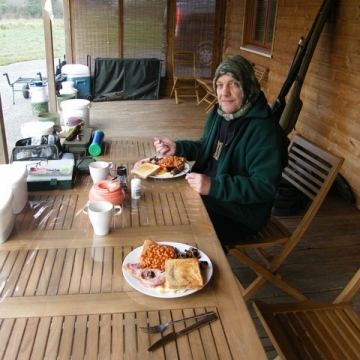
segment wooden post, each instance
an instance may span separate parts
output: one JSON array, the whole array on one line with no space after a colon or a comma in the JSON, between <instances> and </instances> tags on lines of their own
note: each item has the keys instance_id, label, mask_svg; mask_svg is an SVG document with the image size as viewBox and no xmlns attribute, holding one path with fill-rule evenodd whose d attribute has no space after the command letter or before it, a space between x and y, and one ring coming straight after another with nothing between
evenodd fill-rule
<instances>
[{"instance_id":1,"label":"wooden post","mask_svg":"<svg viewBox=\"0 0 360 360\"><path fill-rule=\"evenodd\" d=\"M1 93L0 95L0 131L1 135L0 140L0 164L7 164L9 163L9 159L8 154L6 136L5 131L5 127L3 113L2 108L1 97Z\"/></svg>"},{"instance_id":2,"label":"wooden post","mask_svg":"<svg viewBox=\"0 0 360 360\"><path fill-rule=\"evenodd\" d=\"M42 10L44 29L45 45L46 61L48 84L49 106L49 112L57 112L56 94L55 79L54 62L53 45L52 28L52 24L50 19L49 14L44 8L46 0L42 0Z\"/></svg>"}]
</instances>

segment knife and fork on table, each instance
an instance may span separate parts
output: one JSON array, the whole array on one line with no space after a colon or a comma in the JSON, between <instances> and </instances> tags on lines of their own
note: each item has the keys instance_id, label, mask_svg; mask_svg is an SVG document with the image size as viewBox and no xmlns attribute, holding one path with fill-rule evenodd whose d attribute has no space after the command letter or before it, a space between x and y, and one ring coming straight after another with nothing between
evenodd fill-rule
<instances>
[{"instance_id":1,"label":"knife and fork on table","mask_svg":"<svg viewBox=\"0 0 360 360\"><path fill-rule=\"evenodd\" d=\"M214 321L218 319L217 315L214 311L210 311L202 314L196 315L182 319L166 323L166 324L149 327L142 327L141 330L148 333L161 333L169 326L179 322L183 322L192 319L198 318L202 318L201 320L197 321L193 324L179 331L174 331L166 335L156 342L150 346L147 350L149 352L153 351L160 347L165 345L170 342L202 326Z\"/></svg>"}]
</instances>

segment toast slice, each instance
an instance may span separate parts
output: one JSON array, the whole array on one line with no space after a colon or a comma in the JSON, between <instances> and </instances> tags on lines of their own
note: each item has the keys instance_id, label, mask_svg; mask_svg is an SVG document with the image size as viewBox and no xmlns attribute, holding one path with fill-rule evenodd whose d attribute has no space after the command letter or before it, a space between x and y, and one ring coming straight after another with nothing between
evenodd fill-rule
<instances>
[{"instance_id":1,"label":"toast slice","mask_svg":"<svg viewBox=\"0 0 360 360\"><path fill-rule=\"evenodd\" d=\"M143 179L147 179L150 176L154 175L160 168L160 166L155 164L149 163L144 163L131 170L131 173Z\"/></svg>"},{"instance_id":2,"label":"toast slice","mask_svg":"<svg viewBox=\"0 0 360 360\"><path fill-rule=\"evenodd\" d=\"M197 290L202 288L204 285L203 280L200 269L199 262L197 258L186 258L184 259L168 259L165 263L165 267L166 287L173 290L188 290L193 289Z\"/></svg>"}]
</instances>

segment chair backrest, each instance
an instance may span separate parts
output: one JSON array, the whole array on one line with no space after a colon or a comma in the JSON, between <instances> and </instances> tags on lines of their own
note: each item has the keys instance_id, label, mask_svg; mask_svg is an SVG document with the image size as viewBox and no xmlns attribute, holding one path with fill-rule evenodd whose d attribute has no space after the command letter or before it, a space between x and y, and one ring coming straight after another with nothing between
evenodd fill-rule
<instances>
[{"instance_id":1,"label":"chair backrest","mask_svg":"<svg viewBox=\"0 0 360 360\"><path fill-rule=\"evenodd\" d=\"M344 160L344 159L316 145L298 134L296 134L293 138L289 146L288 159L288 164L283 173L283 177L306 195L313 201L319 197L324 198L331 186Z\"/></svg>"},{"instance_id":2,"label":"chair backrest","mask_svg":"<svg viewBox=\"0 0 360 360\"><path fill-rule=\"evenodd\" d=\"M259 65L254 63L253 66L254 72L256 77L260 84L265 77L268 71L268 68L264 67L265 66Z\"/></svg>"},{"instance_id":3,"label":"chair backrest","mask_svg":"<svg viewBox=\"0 0 360 360\"><path fill-rule=\"evenodd\" d=\"M172 54L172 61L173 73L174 77L177 76L179 77L184 76L190 76L195 77L196 75L196 59L195 54L193 51L183 50L174 50Z\"/></svg>"},{"instance_id":4,"label":"chair backrest","mask_svg":"<svg viewBox=\"0 0 360 360\"><path fill-rule=\"evenodd\" d=\"M339 157L315 144L298 134L295 134L289 146L288 157L288 165L284 170L282 176L311 199L312 201L306 212L298 225L292 234L290 239L284 247L280 256L273 262L272 266L276 267L280 264L302 236L307 229L317 212L325 198L335 179L345 158Z\"/></svg>"},{"instance_id":5,"label":"chair backrest","mask_svg":"<svg viewBox=\"0 0 360 360\"><path fill-rule=\"evenodd\" d=\"M355 275L352 278L346 286L334 301L333 303L336 304L343 302L349 302L355 294L356 294L360 287L360 268L359 268Z\"/></svg>"}]
</instances>

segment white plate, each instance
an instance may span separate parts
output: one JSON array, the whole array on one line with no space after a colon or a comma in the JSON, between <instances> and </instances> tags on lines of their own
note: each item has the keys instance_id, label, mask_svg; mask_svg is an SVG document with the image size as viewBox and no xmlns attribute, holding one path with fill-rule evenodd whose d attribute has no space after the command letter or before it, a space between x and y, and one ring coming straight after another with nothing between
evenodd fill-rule
<instances>
[{"instance_id":1,"label":"white plate","mask_svg":"<svg viewBox=\"0 0 360 360\"><path fill-rule=\"evenodd\" d=\"M124 265L137 263L143 248L142 246L135 249L126 256L123 263L123 275L127 282L135 289L142 293L153 297L164 298L174 298L186 296L190 295L199 290L188 290L184 292L166 292L162 293L155 288L150 288L145 286L141 284L139 280L130 275L125 269L124 271ZM198 249L201 256L199 260L208 262L208 267L206 270L202 270L202 273L204 281L204 286L208 283L211 278L213 271L212 263L211 262L207 255ZM175 247L182 252L191 247L190 245L180 243L168 242L157 242L158 244L163 245L169 245Z\"/></svg>"},{"instance_id":2,"label":"white plate","mask_svg":"<svg viewBox=\"0 0 360 360\"><path fill-rule=\"evenodd\" d=\"M184 169L180 172L172 176L170 172L163 174L150 176L148 177L156 179L163 178L165 179L170 178L175 178L180 177L185 175L189 172L190 168L190 166L186 161L185 164ZM134 168L135 168L141 165L142 163L147 162L151 159L150 158L146 158L146 159L139 160L139 161L135 163Z\"/></svg>"}]
</instances>

